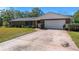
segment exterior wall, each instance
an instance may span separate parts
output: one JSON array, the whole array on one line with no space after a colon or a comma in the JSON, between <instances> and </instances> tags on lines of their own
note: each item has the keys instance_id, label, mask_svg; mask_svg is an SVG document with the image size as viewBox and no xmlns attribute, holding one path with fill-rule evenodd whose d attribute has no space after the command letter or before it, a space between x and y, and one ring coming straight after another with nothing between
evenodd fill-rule
<instances>
[{"instance_id":1,"label":"exterior wall","mask_svg":"<svg viewBox=\"0 0 79 59\"><path fill-rule=\"evenodd\" d=\"M71 21L71 19L66 19L66 24L69 24Z\"/></svg>"},{"instance_id":2,"label":"exterior wall","mask_svg":"<svg viewBox=\"0 0 79 59\"><path fill-rule=\"evenodd\" d=\"M63 29L63 26L66 24L66 20L45 20L45 28L50 28L59 29Z\"/></svg>"}]
</instances>

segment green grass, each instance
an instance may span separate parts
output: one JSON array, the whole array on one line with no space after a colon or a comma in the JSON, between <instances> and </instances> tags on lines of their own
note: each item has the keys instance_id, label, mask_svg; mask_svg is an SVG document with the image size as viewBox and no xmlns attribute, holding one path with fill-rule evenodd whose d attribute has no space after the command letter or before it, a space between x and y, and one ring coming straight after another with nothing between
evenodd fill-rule
<instances>
[{"instance_id":1,"label":"green grass","mask_svg":"<svg viewBox=\"0 0 79 59\"><path fill-rule=\"evenodd\" d=\"M79 49L79 32L70 31L69 33L73 40Z\"/></svg>"},{"instance_id":2,"label":"green grass","mask_svg":"<svg viewBox=\"0 0 79 59\"><path fill-rule=\"evenodd\" d=\"M11 39L25 34L30 33L36 30L32 29L33 28L0 28L0 42L3 42Z\"/></svg>"}]
</instances>

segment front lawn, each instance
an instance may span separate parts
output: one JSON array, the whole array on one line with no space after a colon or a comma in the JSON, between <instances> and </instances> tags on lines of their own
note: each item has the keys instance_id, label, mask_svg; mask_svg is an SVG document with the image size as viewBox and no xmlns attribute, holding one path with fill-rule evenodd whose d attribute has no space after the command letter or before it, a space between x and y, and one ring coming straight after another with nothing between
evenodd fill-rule
<instances>
[{"instance_id":1,"label":"front lawn","mask_svg":"<svg viewBox=\"0 0 79 59\"><path fill-rule=\"evenodd\" d=\"M70 31L69 34L72 38L75 43L78 47L79 49L79 32Z\"/></svg>"},{"instance_id":2,"label":"front lawn","mask_svg":"<svg viewBox=\"0 0 79 59\"><path fill-rule=\"evenodd\" d=\"M29 33L35 31L34 29L30 28L0 28L0 42L3 42L11 39L21 35Z\"/></svg>"}]
</instances>

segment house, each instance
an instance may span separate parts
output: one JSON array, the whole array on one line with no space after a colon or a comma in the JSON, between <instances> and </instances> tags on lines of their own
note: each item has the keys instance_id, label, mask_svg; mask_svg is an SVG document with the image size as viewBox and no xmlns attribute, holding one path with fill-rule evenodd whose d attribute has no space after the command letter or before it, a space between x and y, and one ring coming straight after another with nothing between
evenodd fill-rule
<instances>
[{"instance_id":1,"label":"house","mask_svg":"<svg viewBox=\"0 0 79 59\"><path fill-rule=\"evenodd\" d=\"M25 18L12 19L10 22L11 26L15 26L19 27L26 26L40 28L48 28L59 29L63 29L63 28L65 24L69 24L71 21L71 17L66 15L63 15L55 13L48 13L46 14L45 14L41 16L37 17Z\"/></svg>"}]
</instances>

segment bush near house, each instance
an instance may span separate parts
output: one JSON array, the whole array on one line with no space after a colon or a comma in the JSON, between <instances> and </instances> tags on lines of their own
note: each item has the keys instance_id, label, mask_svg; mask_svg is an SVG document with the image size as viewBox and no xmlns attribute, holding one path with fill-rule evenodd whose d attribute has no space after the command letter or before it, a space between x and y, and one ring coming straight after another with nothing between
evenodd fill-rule
<instances>
[{"instance_id":1,"label":"bush near house","mask_svg":"<svg viewBox=\"0 0 79 59\"><path fill-rule=\"evenodd\" d=\"M79 23L72 23L70 24L66 24L65 29L69 30L78 31L79 31Z\"/></svg>"},{"instance_id":2,"label":"bush near house","mask_svg":"<svg viewBox=\"0 0 79 59\"><path fill-rule=\"evenodd\" d=\"M31 28L0 28L0 42L3 42L9 40L18 36L23 35L29 33L36 31L35 30Z\"/></svg>"}]
</instances>

